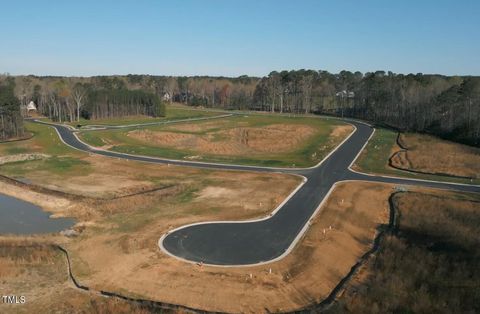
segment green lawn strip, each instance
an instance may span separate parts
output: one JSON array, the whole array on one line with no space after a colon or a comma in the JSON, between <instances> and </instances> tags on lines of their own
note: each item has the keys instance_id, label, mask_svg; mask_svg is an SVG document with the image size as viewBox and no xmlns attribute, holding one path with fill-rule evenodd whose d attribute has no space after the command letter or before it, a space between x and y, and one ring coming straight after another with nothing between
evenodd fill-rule
<instances>
[{"instance_id":1,"label":"green lawn strip","mask_svg":"<svg viewBox=\"0 0 480 314\"><path fill-rule=\"evenodd\" d=\"M380 128L377 129L357 161L355 165L357 169L363 172L412 178L426 180L451 182L455 183L480 184L480 180L478 179L471 180L440 175L434 175L415 173L400 170L389 167L389 159L392 153L392 150L396 145L397 132L390 130Z\"/></svg>"},{"instance_id":2,"label":"green lawn strip","mask_svg":"<svg viewBox=\"0 0 480 314\"><path fill-rule=\"evenodd\" d=\"M316 130L316 134L308 139L301 148L291 152L278 154L266 154L255 156L226 156L207 154L201 154L195 151L180 150L172 148L149 145L144 142L127 136L128 130L109 130L85 132L80 133L81 138L90 145L99 146L107 144L113 145L112 150L125 153L167 158L174 159L184 159L189 156L202 156L197 160L225 163L230 163L252 165L294 167L306 167L314 165L323 159L340 141L334 142L329 139L329 135L333 128L344 123L331 119L303 118L279 116L235 116L216 120L217 124L206 130L196 132L177 130L174 125L147 126L141 129L153 131L164 131L182 133L190 133L199 135L212 134L215 141L221 141L224 135L213 132L234 128L239 126L260 127L283 123L313 126ZM188 124L202 124L212 121L195 121ZM219 122L222 127L217 127Z\"/></svg>"}]
</instances>

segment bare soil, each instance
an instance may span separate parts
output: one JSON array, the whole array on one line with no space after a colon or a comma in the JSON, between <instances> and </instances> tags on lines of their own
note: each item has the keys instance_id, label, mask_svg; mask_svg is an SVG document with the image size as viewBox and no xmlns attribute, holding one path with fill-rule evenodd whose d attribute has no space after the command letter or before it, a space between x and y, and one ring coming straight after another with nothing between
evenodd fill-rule
<instances>
[{"instance_id":1,"label":"bare soil","mask_svg":"<svg viewBox=\"0 0 480 314\"><path fill-rule=\"evenodd\" d=\"M473 178L480 178L480 148L478 148L451 142L427 135L413 134L401 134L399 139L400 143L408 150L399 152L392 158L393 165L405 169L418 171L435 174L443 174Z\"/></svg>"},{"instance_id":2,"label":"bare soil","mask_svg":"<svg viewBox=\"0 0 480 314\"><path fill-rule=\"evenodd\" d=\"M299 148L304 141L315 134L315 128L306 125L290 124L275 124L262 127L240 127L204 134L192 134L169 132L145 130L136 130L128 132L128 136L135 139L152 144L185 150L196 151L203 154L235 155L239 155L247 153L252 154L258 154L276 152L288 152ZM198 124L200 125L177 126L177 128L203 130L211 127L207 124Z\"/></svg>"}]
</instances>

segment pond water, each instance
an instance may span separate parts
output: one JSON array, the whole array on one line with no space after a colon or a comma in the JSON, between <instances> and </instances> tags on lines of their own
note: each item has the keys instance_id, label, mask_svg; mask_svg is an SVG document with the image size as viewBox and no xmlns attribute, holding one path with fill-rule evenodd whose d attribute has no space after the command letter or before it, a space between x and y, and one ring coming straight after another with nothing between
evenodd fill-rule
<instances>
[{"instance_id":1,"label":"pond water","mask_svg":"<svg viewBox=\"0 0 480 314\"><path fill-rule=\"evenodd\" d=\"M0 234L11 234L24 235L48 233L55 233L70 228L75 224L75 220L71 218L49 218L50 214L42 210L42 208L28 202L12 197L6 195L0 194Z\"/></svg>"}]
</instances>

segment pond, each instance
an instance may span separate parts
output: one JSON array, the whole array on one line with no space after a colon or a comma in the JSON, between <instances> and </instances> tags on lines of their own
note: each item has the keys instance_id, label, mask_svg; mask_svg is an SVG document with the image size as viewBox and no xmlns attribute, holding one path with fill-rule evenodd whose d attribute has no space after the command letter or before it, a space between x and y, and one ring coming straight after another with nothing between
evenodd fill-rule
<instances>
[{"instance_id":1,"label":"pond","mask_svg":"<svg viewBox=\"0 0 480 314\"><path fill-rule=\"evenodd\" d=\"M50 233L55 233L70 228L75 224L75 220L71 218L49 218L50 214L42 210L42 208L28 202L6 195L0 194L0 234L7 234L26 235Z\"/></svg>"}]
</instances>

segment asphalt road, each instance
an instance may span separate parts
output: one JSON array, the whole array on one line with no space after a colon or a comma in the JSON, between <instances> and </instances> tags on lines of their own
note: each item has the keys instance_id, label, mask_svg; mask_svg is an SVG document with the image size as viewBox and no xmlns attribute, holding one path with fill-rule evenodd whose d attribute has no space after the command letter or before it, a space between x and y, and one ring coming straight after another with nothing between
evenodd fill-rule
<instances>
[{"instance_id":1,"label":"asphalt road","mask_svg":"<svg viewBox=\"0 0 480 314\"><path fill-rule=\"evenodd\" d=\"M314 168L296 169L286 169L209 163L175 160L125 154L93 148L78 140L70 128L60 125L52 125L57 131L64 143L80 150L110 157L163 164L172 164L200 168L228 170L292 173L304 176L308 180L272 215L262 220L238 222L208 222L181 227L163 236L159 241L160 247L172 256L192 262L200 262L213 265L232 266L251 265L278 259L288 254L307 229L310 220L335 183L346 180L359 180L389 183L400 185L411 185L460 191L480 193L480 186L464 185L441 182L433 182L411 179L376 176L353 172L349 168L373 132L373 128L366 124L356 121L347 121L356 127L356 131L340 146L320 164Z\"/></svg>"}]
</instances>

